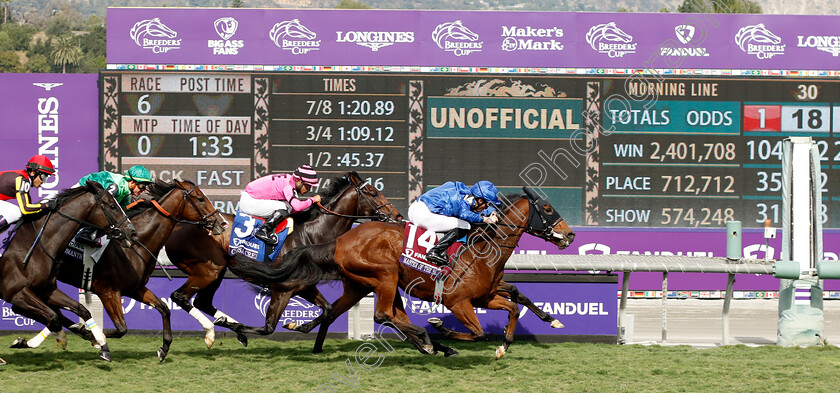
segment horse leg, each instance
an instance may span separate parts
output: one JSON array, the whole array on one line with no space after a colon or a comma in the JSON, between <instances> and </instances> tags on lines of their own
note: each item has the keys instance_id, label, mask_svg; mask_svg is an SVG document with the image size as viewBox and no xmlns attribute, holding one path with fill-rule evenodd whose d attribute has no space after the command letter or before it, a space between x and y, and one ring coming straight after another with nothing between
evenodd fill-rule
<instances>
[{"instance_id":1,"label":"horse leg","mask_svg":"<svg viewBox=\"0 0 840 393\"><path fill-rule=\"evenodd\" d=\"M371 291L353 282L346 281L344 284L344 292L331 306L332 310L331 314L324 319L321 323L312 352L316 354L323 352L323 344L330 325L336 319L367 295Z\"/></svg>"},{"instance_id":2,"label":"horse leg","mask_svg":"<svg viewBox=\"0 0 840 393\"><path fill-rule=\"evenodd\" d=\"M105 311L112 321L115 327L113 330L106 330L104 331L106 338L122 338L127 332L127 325L124 318L120 294L112 290L101 290L96 292L96 293L103 305Z\"/></svg>"},{"instance_id":3,"label":"horse leg","mask_svg":"<svg viewBox=\"0 0 840 393\"><path fill-rule=\"evenodd\" d=\"M101 328L92 317L89 311L81 304L60 291L56 288L48 297L48 303L52 305L57 306L74 313L82 319L93 334L100 347L100 358L110 362L112 358L105 336Z\"/></svg>"},{"instance_id":4,"label":"horse leg","mask_svg":"<svg viewBox=\"0 0 840 393\"><path fill-rule=\"evenodd\" d=\"M218 309L213 305L213 299L224 278L226 268L222 268L214 280L204 287L198 290L193 305L207 315L212 315L214 319L213 324L219 326L229 329L237 334L237 339L243 346L247 347L248 343L248 337L238 332L238 329L243 325L235 319Z\"/></svg>"},{"instance_id":5,"label":"horse leg","mask_svg":"<svg viewBox=\"0 0 840 393\"><path fill-rule=\"evenodd\" d=\"M10 348L21 349L38 348L52 333L48 323L46 323L42 316L31 310L13 304L11 310L17 314L34 320L46 325L44 329L28 340L20 336L11 344ZM58 310L52 308L52 312L58 316ZM59 331L63 331L60 328Z\"/></svg>"},{"instance_id":6,"label":"horse leg","mask_svg":"<svg viewBox=\"0 0 840 393\"><path fill-rule=\"evenodd\" d=\"M396 282L392 285L387 285L388 283L384 280L380 280L378 288L375 291L377 295L377 302L374 313L374 322L381 324L389 322L393 324L397 329L405 334L415 335L423 344L417 349L422 349L427 354L431 355L435 354L434 346L427 332L421 327L411 324L407 317L403 320L402 318L396 318L395 305L395 299L398 293Z\"/></svg>"},{"instance_id":7,"label":"horse leg","mask_svg":"<svg viewBox=\"0 0 840 393\"><path fill-rule=\"evenodd\" d=\"M240 324L235 331L238 334L250 334L267 335L273 333L284 309L285 309L294 293L293 291L277 291L271 288L271 295L268 306L266 310L265 325L259 328L244 325Z\"/></svg>"},{"instance_id":8,"label":"horse leg","mask_svg":"<svg viewBox=\"0 0 840 393\"><path fill-rule=\"evenodd\" d=\"M496 349L496 361L505 355L514 338L514 334L518 320L519 310L517 304L497 294L487 305L487 309L504 310L508 311L509 321L505 329L504 344Z\"/></svg>"},{"instance_id":9,"label":"horse leg","mask_svg":"<svg viewBox=\"0 0 840 393\"><path fill-rule=\"evenodd\" d=\"M519 292L517 287L513 284L501 281L497 289L496 293L513 301L529 309L539 318L543 321L550 323L551 328L563 328L564 326L560 321L546 313L540 308L534 305L534 304L530 299Z\"/></svg>"},{"instance_id":10,"label":"horse leg","mask_svg":"<svg viewBox=\"0 0 840 393\"><path fill-rule=\"evenodd\" d=\"M402 300L397 292L395 297L394 304L395 318L406 323L411 323L404 308ZM455 356L459 354L459 352L453 348L444 345L434 340L432 340L433 347L435 352L443 352L446 357ZM425 350L423 348L423 343L420 338L411 334L406 334L406 335L420 352L425 354Z\"/></svg>"},{"instance_id":11,"label":"horse leg","mask_svg":"<svg viewBox=\"0 0 840 393\"><path fill-rule=\"evenodd\" d=\"M285 328L303 333L307 333L317 326L332 313L332 306L315 286L306 288L298 293L300 296L314 304L318 305L322 309L322 313L311 321L298 327L294 322L284 325Z\"/></svg>"},{"instance_id":12,"label":"horse leg","mask_svg":"<svg viewBox=\"0 0 840 393\"><path fill-rule=\"evenodd\" d=\"M157 354L161 363L165 360L172 342L171 319L171 313L169 308L162 300L146 287L142 287L136 293L129 295L134 299L146 304L156 309L161 314L163 331L163 345L158 349ZM120 319L125 327L124 315L121 306L118 309ZM112 313L109 310L109 315Z\"/></svg>"},{"instance_id":13,"label":"horse leg","mask_svg":"<svg viewBox=\"0 0 840 393\"><path fill-rule=\"evenodd\" d=\"M204 341L209 350L215 341L215 333L213 323L196 308L190 303L190 299L197 293L195 292L208 285L198 285L206 282L206 279L198 278L191 274L181 287L171 294L172 301L179 306L191 316L197 320L205 331L205 336Z\"/></svg>"}]
</instances>

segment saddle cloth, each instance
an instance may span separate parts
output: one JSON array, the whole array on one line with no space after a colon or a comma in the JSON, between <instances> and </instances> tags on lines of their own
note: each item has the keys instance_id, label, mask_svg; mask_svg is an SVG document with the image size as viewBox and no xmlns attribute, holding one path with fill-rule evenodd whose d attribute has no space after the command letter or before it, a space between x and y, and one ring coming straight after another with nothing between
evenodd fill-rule
<instances>
[{"instance_id":1,"label":"saddle cloth","mask_svg":"<svg viewBox=\"0 0 840 393\"><path fill-rule=\"evenodd\" d=\"M230 236L228 253L232 256L238 254L255 261L268 263L274 260L277 256L282 248L284 242L288 235L293 230L293 222L291 217L286 218L274 229L278 239L278 244L273 247L269 247L261 240L253 236L259 228L263 225L266 219L237 211L236 214Z\"/></svg>"},{"instance_id":2,"label":"saddle cloth","mask_svg":"<svg viewBox=\"0 0 840 393\"><path fill-rule=\"evenodd\" d=\"M410 222L406 222L403 243L403 249L400 259L400 263L417 271L429 275L435 280L440 274L440 269L434 264L427 261L426 256L427 252L438 242L439 236L434 232L428 231ZM455 256L463 245L463 238L454 243L446 250L451 262L456 260Z\"/></svg>"}]
</instances>

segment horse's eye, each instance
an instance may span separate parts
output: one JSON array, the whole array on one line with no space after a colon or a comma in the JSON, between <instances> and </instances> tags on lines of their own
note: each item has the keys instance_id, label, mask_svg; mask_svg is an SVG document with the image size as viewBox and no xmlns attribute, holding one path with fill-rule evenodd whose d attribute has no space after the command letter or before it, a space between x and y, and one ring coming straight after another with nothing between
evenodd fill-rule
<instances>
[{"instance_id":1,"label":"horse's eye","mask_svg":"<svg viewBox=\"0 0 840 393\"><path fill-rule=\"evenodd\" d=\"M197 199L198 202L203 203L205 200L205 198L201 197Z\"/></svg>"},{"instance_id":2,"label":"horse's eye","mask_svg":"<svg viewBox=\"0 0 840 393\"><path fill-rule=\"evenodd\" d=\"M543 206L544 211L548 214L553 214L554 212L554 210L551 205L546 204L546 205Z\"/></svg>"}]
</instances>

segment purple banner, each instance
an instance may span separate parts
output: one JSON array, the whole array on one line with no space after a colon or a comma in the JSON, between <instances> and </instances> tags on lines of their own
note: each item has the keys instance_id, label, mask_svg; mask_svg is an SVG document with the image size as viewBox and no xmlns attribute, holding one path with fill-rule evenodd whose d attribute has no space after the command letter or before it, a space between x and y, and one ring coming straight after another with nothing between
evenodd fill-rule
<instances>
[{"instance_id":1,"label":"purple banner","mask_svg":"<svg viewBox=\"0 0 840 393\"><path fill-rule=\"evenodd\" d=\"M0 117L3 121L0 145L5 147L5 152L0 158L0 170L22 170L30 157L37 154L47 155L57 169L56 175L52 177L39 189L30 193L33 199L38 200L70 187L84 175L98 170L97 142L98 128L98 103L97 74L0 74Z\"/></svg>"},{"instance_id":2,"label":"purple banner","mask_svg":"<svg viewBox=\"0 0 840 393\"><path fill-rule=\"evenodd\" d=\"M726 257L726 244L725 229L685 229L643 228L625 229L615 228L575 227L576 238L570 247L562 251L540 239L525 234L520 241L515 253L561 254L660 255L674 255L708 257ZM727 275L723 273L668 273L668 290L726 290ZM763 236L763 229L743 229L742 234L743 258L765 259L765 253L770 260L780 257L782 247L781 230L777 229L777 237L770 240L768 249ZM733 290L756 290L779 291L779 280L769 275L737 274ZM662 273L633 272L630 277L630 290L662 290ZM824 230L823 247L825 260L840 260L840 230ZM824 290L840 290L840 280L824 280Z\"/></svg>"},{"instance_id":3,"label":"purple banner","mask_svg":"<svg viewBox=\"0 0 840 393\"><path fill-rule=\"evenodd\" d=\"M594 68L700 68L711 69L788 70L830 69L840 53L840 40L835 39L839 16L649 13L590 13L466 11L244 9L119 8L108 8L107 51L109 64L182 64L204 66L221 64L242 65L414 66Z\"/></svg>"}]
</instances>

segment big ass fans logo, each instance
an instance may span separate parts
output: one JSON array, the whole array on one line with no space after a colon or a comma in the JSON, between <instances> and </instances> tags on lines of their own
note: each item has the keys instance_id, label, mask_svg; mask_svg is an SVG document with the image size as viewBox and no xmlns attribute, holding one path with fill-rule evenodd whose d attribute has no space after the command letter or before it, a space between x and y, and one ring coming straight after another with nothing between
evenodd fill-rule
<instances>
[{"instance_id":1,"label":"big ass fans logo","mask_svg":"<svg viewBox=\"0 0 840 393\"><path fill-rule=\"evenodd\" d=\"M622 57L627 54L632 54L636 52L637 43L632 43L633 37L617 27L615 22L596 25L591 27L585 37L586 41L592 49L600 53L605 54L612 58Z\"/></svg>"},{"instance_id":2,"label":"big ass fans logo","mask_svg":"<svg viewBox=\"0 0 840 393\"><path fill-rule=\"evenodd\" d=\"M311 51L320 50L321 40L316 40L317 34L300 23L299 19L292 19L294 20L285 21L275 24L269 32L269 36L276 46L284 50L288 50L295 54L305 54Z\"/></svg>"},{"instance_id":3,"label":"big ass fans logo","mask_svg":"<svg viewBox=\"0 0 840 393\"><path fill-rule=\"evenodd\" d=\"M181 45L181 39L174 39L178 36L176 32L161 22L159 18L154 18L137 22L130 30L130 37L139 46L145 49L150 49L154 53L165 53L171 50L179 49Z\"/></svg>"},{"instance_id":4,"label":"big ass fans logo","mask_svg":"<svg viewBox=\"0 0 840 393\"><path fill-rule=\"evenodd\" d=\"M443 23L437 26L432 33L432 37L438 47L446 51L451 52L457 56L468 55L472 53L482 51L483 41L479 41L479 35L473 32L463 25L462 21L458 20L451 22Z\"/></svg>"},{"instance_id":5,"label":"big ass fans logo","mask_svg":"<svg viewBox=\"0 0 840 393\"><path fill-rule=\"evenodd\" d=\"M506 51L562 51L564 46L558 39L564 36L564 32L562 28L553 27L545 28L535 28L531 26L520 27L514 26L502 26L502 33L503 41L501 45L502 49Z\"/></svg>"},{"instance_id":6,"label":"big ass fans logo","mask_svg":"<svg viewBox=\"0 0 840 393\"><path fill-rule=\"evenodd\" d=\"M742 51L751 55L755 55L759 59L769 59L777 55L784 54L785 50L785 44L781 44L781 38L773 33L762 23L758 24L745 26L738 30L735 36L735 41Z\"/></svg>"},{"instance_id":7,"label":"big ass fans logo","mask_svg":"<svg viewBox=\"0 0 840 393\"><path fill-rule=\"evenodd\" d=\"M208 47L212 49L214 55L237 55L239 48L244 47L244 40L233 40L229 39L236 33L239 24L237 20L231 17L223 17L214 21L214 26L215 32L223 39L219 40L208 40Z\"/></svg>"}]
</instances>

